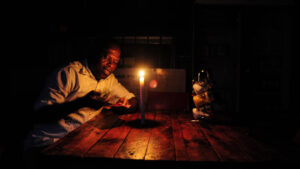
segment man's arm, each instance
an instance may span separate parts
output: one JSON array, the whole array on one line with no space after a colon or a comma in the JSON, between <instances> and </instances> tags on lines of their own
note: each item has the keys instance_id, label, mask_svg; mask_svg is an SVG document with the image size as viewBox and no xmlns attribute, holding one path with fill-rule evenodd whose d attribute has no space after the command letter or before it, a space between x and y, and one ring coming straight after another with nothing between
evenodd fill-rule
<instances>
[{"instance_id":1,"label":"man's arm","mask_svg":"<svg viewBox=\"0 0 300 169\"><path fill-rule=\"evenodd\" d=\"M108 101L113 105L106 106L103 108L109 109L119 114L121 114L132 113L136 111L137 105L137 99L134 94L128 91L117 79L114 75L115 74L111 74L110 79L109 85L111 98L113 98Z\"/></svg>"},{"instance_id":2,"label":"man's arm","mask_svg":"<svg viewBox=\"0 0 300 169\"><path fill-rule=\"evenodd\" d=\"M132 97L132 98L128 100L128 101L131 106L128 110L129 113L135 112L136 111L138 106L137 107L138 103L137 105L138 101L136 97Z\"/></svg>"},{"instance_id":3,"label":"man's arm","mask_svg":"<svg viewBox=\"0 0 300 169\"><path fill-rule=\"evenodd\" d=\"M35 111L35 117L34 121L39 123L43 123L52 122L56 121L64 117L65 117L72 112L80 108L80 101L79 99L71 102L59 103L55 103L52 105L46 105Z\"/></svg>"},{"instance_id":4,"label":"man's arm","mask_svg":"<svg viewBox=\"0 0 300 169\"><path fill-rule=\"evenodd\" d=\"M55 103L52 105L47 105L42 107L35 112L35 121L37 122L41 122L45 123L49 122L53 122L65 117L69 114L83 107L89 107L97 110L98 109L102 107L105 103L105 100L101 97L99 93L92 91L85 96L83 97L70 102L59 103Z\"/></svg>"},{"instance_id":5,"label":"man's arm","mask_svg":"<svg viewBox=\"0 0 300 169\"><path fill-rule=\"evenodd\" d=\"M128 100L124 98L120 98L120 99L117 103L112 105L106 106L103 108L109 109L114 112L118 114L128 114L136 112L137 106L137 102L138 102L136 97L133 97Z\"/></svg>"}]
</instances>

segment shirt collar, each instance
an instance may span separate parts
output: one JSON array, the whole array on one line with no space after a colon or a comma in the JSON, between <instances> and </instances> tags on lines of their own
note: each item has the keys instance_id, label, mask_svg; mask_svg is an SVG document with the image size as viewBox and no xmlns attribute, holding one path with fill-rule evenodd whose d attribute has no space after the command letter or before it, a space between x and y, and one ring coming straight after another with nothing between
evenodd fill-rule
<instances>
[{"instance_id":1,"label":"shirt collar","mask_svg":"<svg viewBox=\"0 0 300 169\"><path fill-rule=\"evenodd\" d=\"M87 74L92 78L96 80L96 79L89 68L88 65L87 59L84 59L82 63L83 63L83 67L81 68L79 73L84 75L88 75Z\"/></svg>"},{"instance_id":2,"label":"shirt collar","mask_svg":"<svg viewBox=\"0 0 300 169\"><path fill-rule=\"evenodd\" d=\"M84 59L83 62L83 66L80 71L80 73L86 75L87 74L92 78L96 80L95 76L93 74L89 68L88 66L88 62L87 59ZM113 76L114 76L112 72L109 76L104 79L100 79L99 81L111 78Z\"/></svg>"}]
</instances>

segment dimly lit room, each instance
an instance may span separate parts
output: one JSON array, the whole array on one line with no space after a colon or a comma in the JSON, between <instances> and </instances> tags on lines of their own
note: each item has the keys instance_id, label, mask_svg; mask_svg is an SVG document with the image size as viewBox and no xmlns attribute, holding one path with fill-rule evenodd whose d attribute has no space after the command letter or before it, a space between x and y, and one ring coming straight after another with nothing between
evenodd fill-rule
<instances>
[{"instance_id":1,"label":"dimly lit room","mask_svg":"<svg viewBox=\"0 0 300 169\"><path fill-rule=\"evenodd\" d=\"M51 0L38 3L22 3L13 5L17 12L11 14L10 25L14 51L19 54L7 57L8 71L9 111L2 111L3 121L1 125L0 166L19 166L31 168L55 168L59 167L82 168L203 168L263 168L277 166L284 168L298 165L300 158L300 118L298 114L296 98L299 94L299 81L295 72L297 66L295 44L295 9L293 0L130 0L125 1L117 0L95 1L90 0L68 1Z\"/></svg>"}]
</instances>

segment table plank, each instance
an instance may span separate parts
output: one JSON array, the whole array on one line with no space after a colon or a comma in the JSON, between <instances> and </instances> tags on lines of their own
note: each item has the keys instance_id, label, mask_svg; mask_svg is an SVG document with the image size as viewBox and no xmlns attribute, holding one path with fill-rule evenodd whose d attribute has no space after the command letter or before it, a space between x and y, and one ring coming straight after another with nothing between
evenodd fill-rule
<instances>
[{"instance_id":1,"label":"table plank","mask_svg":"<svg viewBox=\"0 0 300 169\"><path fill-rule=\"evenodd\" d=\"M231 162L261 162L274 160L274 151L270 148L246 134L244 128L215 123L197 122L191 122L192 118L192 114L187 113L166 112L154 112L146 113L145 125L140 125L140 113L119 116L110 112L99 114L90 121L82 125L66 136L42 151L47 155L72 156L117 159L124 159L164 161L181 161L214 162L218 161Z\"/></svg>"},{"instance_id":2,"label":"table plank","mask_svg":"<svg viewBox=\"0 0 300 169\"><path fill-rule=\"evenodd\" d=\"M171 120L169 115L165 112L164 113L158 112L156 112L155 121L159 123L160 124L156 127L152 129L152 133L149 142L145 158L145 160L175 160L175 150L173 137L172 132Z\"/></svg>"},{"instance_id":3,"label":"table plank","mask_svg":"<svg viewBox=\"0 0 300 169\"><path fill-rule=\"evenodd\" d=\"M198 123L184 122L181 123L181 124L183 136L188 154L188 157L190 161L219 161L219 158L210 143L205 136L198 127L199 125Z\"/></svg>"},{"instance_id":4,"label":"table plank","mask_svg":"<svg viewBox=\"0 0 300 169\"><path fill-rule=\"evenodd\" d=\"M71 132L67 135L51 145L42 150L42 153L48 155L69 155L80 156L83 154L101 138L109 129L100 129L95 127L90 124L92 123L84 123L79 127ZM104 115L100 114L94 117L94 118L89 121L97 124L97 122L101 121L103 116Z\"/></svg>"},{"instance_id":5,"label":"table plank","mask_svg":"<svg viewBox=\"0 0 300 169\"><path fill-rule=\"evenodd\" d=\"M180 123L182 122L177 118L180 115L177 113L173 113L171 117L172 117L172 122L173 132L174 142L176 157L176 161L188 161L188 155L186 149L185 143L183 137L182 131Z\"/></svg>"},{"instance_id":6,"label":"table plank","mask_svg":"<svg viewBox=\"0 0 300 169\"><path fill-rule=\"evenodd\" d=\"M267 161L271 160L271 155L273 152L264 145L258 141L254 139L243 133L243 130L245 133L245 128L239 127L239 128L232 126L220 125L207 122L200 122L199 126L199 129L203 132L210 142L218 155L222 161L235 161L242 162ZM186 122L190 121L193 117L189 114L182 113L178 115L179 121Z\"/></svg>"},{"instance_id":7,"label":"table plank","mask_svg":"<svg viewBox=\"0 0 300 169\"><path fill-rule=\"evenodd\" d=\"M250 160L250 159L247 154L244 153L240 148L236 142L222 131L217 130L215 126L217 125L209 125L209 129L208 127L204 128L203 126L200 126L200 128L206 136L218 155L222 160L222 161L231 162L244 162Z\"/></svg>"},{"instance_id":8,"label":"table plank","mask_svg":"<svg viewBox=\"0 0 300 169\"><path fill-rule=\"evenodd\" d=\"M91 126L95 127L99 129L109 129L113 127L114 126L119 125L120 121L121 122L119 117L120 117L119 115L111 111L105 109L99 114L95 117L89 121L85 123Z\"/></svg>"},{"instance_id":9,"label":"table plank","mask_svg":"<svg viewBox=\"0 0 300 169\"><path fill-rule=\"evenodd\" d=\"M189 161L220 161L219 157L216 153L204 134L199 128L199 123L197 122L191 122L192 119L193 121L193 117L191 113L177 113L177 119L179 122L182 129L182 135L188 156L187 156Z\"/></svg>"},{"instance_id":10,"label":"table plank","mask_svg":"<svg viewBox=\"0 0 300 169\"><path fill-rule=\"evenodd\" d=\"M130 123L129 124L132 128L125 140L118 151L115 156L115 158L122 159L131 159L140 160L144 159L151 134L152 127L156 127L156 123L154 123L155 117L155 113L151 112L149 112L145 114L145 122L144 126L140 126L140 117L139 119L140 114L138 112L137 116L138 116L137 120Z\"/></svg>"},{"instance_id":11,"label":"table plank","mask_svg":"<svg viewBox=\"0 0 300 169\"><path fill-rule=\"evenodd\" d=\"M113 158L115 154L118 150L120 146L121 145L128 134L131 128L129 126L125 125L125 122L131 120L135 117L135 114L129 114L121 116L120 118L125 121L119 126L114 127L109 130L87 153L85 153L84 156L86 157L90 157L109 158Z\"/></svg>"},{"instance_id":12,"label":"table plank","mask_svg":"<svg viewBox=\"0 0 300 169\"><path fill-rule=\"evenodd\" d=\"M260 142L252 138L245 133L247 132L245 129L237 127L220 125L216 125L215 124L214 129L224 133L224 135L225 135L231 138L236 144L238 148L246 154L247 154L247 160L250 162L257 162L270 161L274 158L272 156L277 152L273 152L273 150Z\"/></svg>"}]
</instances>

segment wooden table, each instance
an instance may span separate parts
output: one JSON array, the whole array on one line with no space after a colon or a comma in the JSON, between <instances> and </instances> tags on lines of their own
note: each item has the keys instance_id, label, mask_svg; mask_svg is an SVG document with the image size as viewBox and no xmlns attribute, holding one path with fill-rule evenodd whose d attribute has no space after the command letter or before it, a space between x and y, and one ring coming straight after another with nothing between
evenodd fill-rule
<instances>
[{"instance_id":1,"label":"wooden table","mask_svg":"<svg viewBox=\"0 0 300 169\"><path fill-rule=\"evenodd\" d=\"M146 112L146 118L145 125L140 125L140 116L138 113L118 116L121 120L117 120L116 115L111 112L104 114L100 114L88 122L84 124L57 142L43 150L43 154L49 159L55 157L58 159L73 159L72 165L81 160L89 164L97 164L107 162L109 166L124 163L140 167L139 164L147 164L147 163L163 165L165 163L169 166L183 165L214 164L244 164L266 162L271 162L275 160L274 151L263 144L247 135L247 130L240 127L210 123L191 122L192 118L191 113L169 112Z\"/></svg>"}]
</instances>

